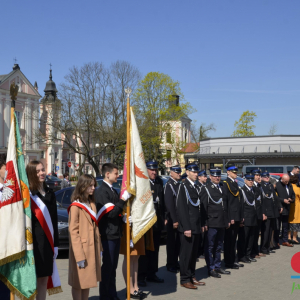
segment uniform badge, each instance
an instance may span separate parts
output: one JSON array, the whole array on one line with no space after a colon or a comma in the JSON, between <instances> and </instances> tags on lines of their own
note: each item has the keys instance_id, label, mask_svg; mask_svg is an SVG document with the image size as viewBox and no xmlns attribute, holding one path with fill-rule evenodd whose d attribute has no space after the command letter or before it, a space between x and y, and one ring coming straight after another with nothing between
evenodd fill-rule
<instances>
[{"instance_id":1,"label":"uniform badge","mask_svg":"<svg viewBox=\"0 0 300 300\"><path fill-rule=\"evenodd\" d=\"M270 194L266 194L267 198L269 195Z\"/></svg>"},{"instance_id":2,"label":"uniform badge","mask_svg":"<svg viewBox=\"0 0 300 300\"><path fill-rule=\"evenodd\" d=\"M214 188L214 185L210 186L213 188Z\"/></svg>"}]
</instances>

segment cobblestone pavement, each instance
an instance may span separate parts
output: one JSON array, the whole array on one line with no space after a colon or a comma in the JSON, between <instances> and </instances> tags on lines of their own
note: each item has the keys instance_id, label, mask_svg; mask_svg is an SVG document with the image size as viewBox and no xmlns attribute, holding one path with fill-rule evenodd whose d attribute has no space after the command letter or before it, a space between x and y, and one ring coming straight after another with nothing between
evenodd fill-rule
<instances>
[{"instance_id":1,"label":"cobblestone pavement","mask_svg":"<svg viewBox=\"0 0 300 300\"><path fill-rule=\"evenodd\" d=\"M244 300L253 299L275 300L282 299L299 299L300 295L300 290L295 289L291 295L293 284L300 284L300 279L291 279L291 275L300 275L293 271L290 264L292 256L300 250L300 244L292 248L283 247L275 253L260 259L256 263L252 263L238 270L232 270L231 275L222 275L222 279L208 278L204 260L202 258L197 264L196 278L206 282L206 286L198 288L198 290L189 290L181 287L179 283L179 274L176 275L167 271L165 266L166 258L166 248L163 244L160 249L160 265L158 275L166 280L164 284L147 283L148 285L144 290L149 292L148 299L170 299L174 300L181 299L240 299ZM59 300L61 299L72 300L71 289L68 285L68 252L60 252L57 262L63 290L65 292L46 298L52 300ZM126 299L125 294L126 293L124 280L121 272L121 268L124 256L120 254L120 258L117 273L117 285L118 295L120 299ZM90 300L98 300L98 288L94 288L90 290Z\"/></svg>"}]
</instances>

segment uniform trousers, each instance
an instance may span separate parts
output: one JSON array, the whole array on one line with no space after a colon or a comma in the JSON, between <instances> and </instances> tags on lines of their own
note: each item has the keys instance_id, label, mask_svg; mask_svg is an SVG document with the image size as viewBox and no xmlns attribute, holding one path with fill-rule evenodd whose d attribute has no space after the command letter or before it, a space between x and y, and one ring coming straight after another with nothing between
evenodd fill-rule
<instances>
[{"instance_id":1,"label":"uniform trousers","mask_svg":"<svg viewBox=\"0 0 300 300\"><path fill-rule=\"evenodd\" d=\"M203 255L204 255L204 251L205 239L205 233L203 232L201 232L199 242L198 252L197 256L199 257Z\"/></svg>"},{"instance_id":2,"label":"uniform trousers","mask_svg":"<svg viewBox=\"0 0 300 300\"><path fill-rule=\"evenodd\" d=\"M274 223L275 219L273 218L267 218L267 220L263 221L262 220L261 235L261 244L260 251L265 254L266 252L267 254L270 250L270 242L272 234L273 229L274 227Z\"/></svg>"},{"instance_id":3,"label":"uniform trousers","mask_svg":"<svg viewBox=\"0 0 300 300\"><path fill-rule=\"evenodd\" d=\"M274 234L274 244L277 246L280 242L280 229L281 221L281 217L277 217L278 218L275 218Z\"/></svg>"},{"instance_id":4,"label":"uniform trousers","mask_svg":"<svg viewBox=\"0 0 300 300\"><path fill-rule=\"evenodd\" d=\"M226 265L234 266L236 251L235 250L237 237L239 229L240 222L238 221L237 221L233 224L231 224L229 228L225 230L224 245L224 261Z\"/></svg>"},{"instance_id":5,"label":"uniform trousers","mask_svg":"<svg viewBox=\"0 0 300 300\"><path fill-rule=\"evenodd\" d=\"M221 267L221 252L224 239L225 232L225 228L208 228L208 230L206 234L205 247L205 258L207 266L209 272L215 269L220 269Z\"/></svg>"},{"instance_id":6,"label":"uniform trousers","mask_svg":"<svg viewBox=\"0 0 300 300\"><path fill-rule=\"evenodd\" d=\"M117 297L116 286L116 271L118 264L119 255L120 247L120 239L116 239L112 240L102 240L103 253L103 263L101 269L101 281L99 287L100 300L108 300Z\"/></svg>"},{"instance_id":7,"label":"uniform trousers","mask_svg":"<svg viewBox=\"0 0 300 300\"><path fill-rule=\"evenodd\" d=\"M280 215L280 219L282 228L282 238L283 242L288 242L288 237L289 225L288 220L289 216L287 215Z\"/></svg>"},{"instance_id":8,"label":"uniform trousers","mask_svg":"<svg viewBox=\"0 0 300 300\"><path fill-rule=\"evenodd\" d=\"M180 253L180 280L181 284L189 282L192 282L192 278L196 277L195 276L195 272L197 257L198 250L199 244L200 234L194 234L193 233L191 237L187 237L183 234L185 233L180 233L180 240L181 244Z\"/></svg>"},{"instance_id":9,"label":"uniform trousers","mask_svg":"<svg viewBox=\"0 0 300 300\"><path fill-rule=\"evenodd\" d=\"M237 244L238 252L238 259L240 260L246 258L250 258L251 253L252 253L254 241L254 238L255 230L257 226L244 226L242 231L240 232Z\"/></svg>"},{"instance_id":10,"label":"uniform trousers","mask_svg":"<svg viewBox=\"0 0 300 300\"><path fill-rule=\"evenodd\" d=\"M167 253L167 268L175 268L175 270L178 266L178 259L180 251L180 239L178 230L173 228L173 224L172 220L169 220L166 227L167 227L167 243L166 247Z\"/></svg>"},{"instance_id":11,"label":"uniform trousers","mask_svg":"<svg viewBox=\"0 0 300 300\"><path fill-rule=\"evenodd\" d=\"M261 230L261 228L262 220L257 219L259 220L257 220L258 226L255 226L254 233L254 239L253 246L251 254L253 256L259 255L260 251L259 252L258 242L259 238L259 234Z\"/></svg>"},{"instance_id":12,"label":"uniform trousers","mask_svg":"<svg viewBox=\"0 0 300 300\"><path fill-rule=\"evenodd\" d=\"M146 254L139 257L138 274L138 279L139 281L143 280L147 277L148 278L153 278L158 270L158 266L159 250L160 245L161 231L159 230L153 230L154 251L151 251L146 249Z\"/></svg>"},{"instance_id":13,"label":"uniform trousers","mask_svg":"<svg viewBox=\"0 0 300 300\"><path fill-rule=\"evenodd\" d=\"M10 291L5 284L1 281L0 282L0 299L3 300L10 300Z\"/></svg>"}]
</instances>

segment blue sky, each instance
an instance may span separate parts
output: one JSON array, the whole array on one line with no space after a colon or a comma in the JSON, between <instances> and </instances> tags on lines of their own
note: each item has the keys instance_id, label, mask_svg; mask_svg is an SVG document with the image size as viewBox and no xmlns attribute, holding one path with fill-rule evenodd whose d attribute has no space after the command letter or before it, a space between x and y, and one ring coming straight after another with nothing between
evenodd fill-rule
<instances>
[{"instance_id":1,"label":"blue sky","mask_svg":"<svg viewBox=\"0 0 300 300\"><path fill-rule=\"evenodd\" d=\"M31 82L37 81L41 95L49 75L49 62L53 64L53 78L58 86L62 81L71 66L80 66L87 62L100 61L107 65L117 60L125 60L139 68L144 76L151 71L158 71L169 75L180 82L182 91L186 99L198 111L189 116L199 123L214 123L217 130L211 133L211 137L230 136L234 130L233 124L245 110L254 110L257 114L255 134L260 135L267 134L272 124L278 124L277 134L299 134L297 117L299 112L300 80L299 38L300 22L300 1L294 0L184 0L156 0L146 1L142 0L70 1L20 1L3 1L1 8L0 74L5 74L11 71L15 56L23 72Z\"/></svg>"}]
</instances>

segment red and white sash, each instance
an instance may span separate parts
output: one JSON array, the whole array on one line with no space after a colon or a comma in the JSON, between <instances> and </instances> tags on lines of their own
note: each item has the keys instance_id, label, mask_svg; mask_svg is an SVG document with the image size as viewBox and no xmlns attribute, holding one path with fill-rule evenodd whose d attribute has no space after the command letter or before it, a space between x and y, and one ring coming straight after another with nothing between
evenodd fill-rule
<instances>
[{"instance_id":1,"label":"red and white sash","mask_svg":"<svg viewBox=\"0 0 300 300\"><path fill-rule=\"evenodd\" d=\"M99 211L97 214L89 207L84 203L80 202L77 200L73 202L72 202L70 206L68 208L68 214L71 206L76 206L81 208L87 212L90 216L97 226L103 216L114 208L116 206L112 203L108 203L103 206Z\"/></svg>"},{"instance_id":2,"label":"red and white sash","mask_svg":"<svg viewBox=\"0 0 300 300\"><path fill-rule=\"evenodd\" d=\"M48 208L46 206L40 198L36 195L30 194L31 200L31 209L34 214L38 220L41 226L44 231L54 253L54 233L53 226ZM47 288L49 296L50 295L62 292L61 284L57 267L55 258L53 261L53 275L48 277Z\"/></svg>"}]
</instances>

